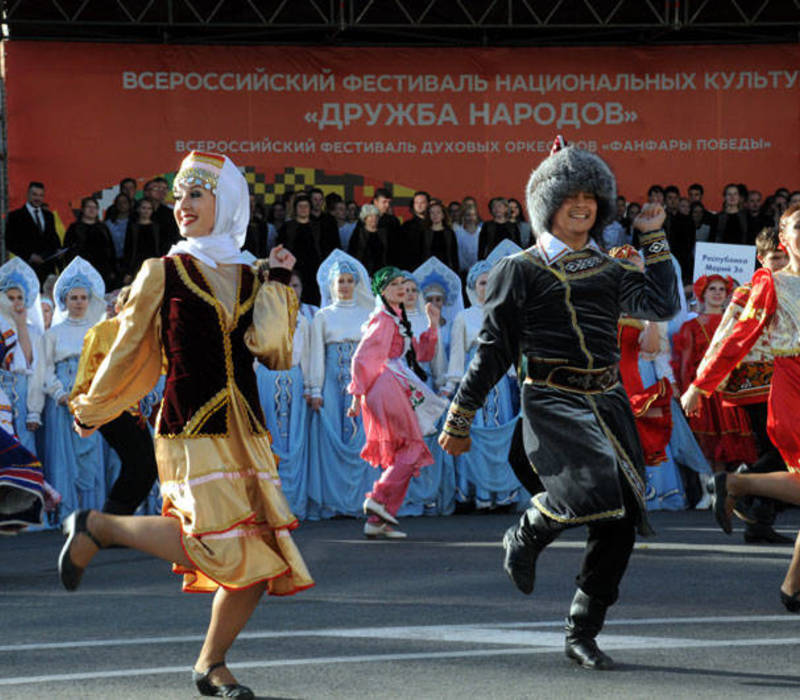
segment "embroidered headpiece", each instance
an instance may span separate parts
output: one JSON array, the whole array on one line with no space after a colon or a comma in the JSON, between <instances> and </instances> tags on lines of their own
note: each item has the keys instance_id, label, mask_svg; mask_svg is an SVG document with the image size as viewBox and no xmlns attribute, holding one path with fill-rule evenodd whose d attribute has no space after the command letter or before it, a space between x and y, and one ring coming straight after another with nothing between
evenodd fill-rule
<instances>
[{"instance_id":1,"label":"embroidered headpiece","mask_svg":"<svg viewBox=\"0 0 800 700\"><path fill-rule=\"evenodd\" d=\"M0 291L4 292L15 288L20 289L23 295L26 308L31 308L35 302L39 291L39 281L37 275L29 265L20 258L16 257L8 261L0 267Z\"/></svg>"},{"instance_id":2,"label":"embroidered headpiece","mask_svg":"<svg viewBox=\"0 0 800 700\"><path fill-rule=\"evenodd\" d=\"M468 289L473 290L476 288L477 281L480 276L485 273L488 273L492 266L492 262L485 260L480 260L473 265L469 270L466 281Z\"/></svg>"},{"instance_id":3,"label":"embroidered headpiece","mask_svg":"<svg viewBox=\"0 0 800 700\"><path fill-rule=\"evenodd\" d=\"M349 274L353 276L354 282L357 286L360 280L359 269L353 262L346 260L337 260L331 267L328 273L328 278L329 282L333 282L342 274Z\"/></svg>"},{"instance_id":4,"label":"embroidered headpiece","mask_svg":"<svg viewBox=\"0 0 800 700\"><path fill-rule=\"evenodd\" d=\"M388 266L380 269L375 273L372 279L372 291L376 296L380 295L391 282L398 277L405 277L403 271L396 267L392 266Z\"/></svg>"},{"instance_id":5,"label":"embroidered headpiece","mask_svg":"<svg viewBox=\"0 0 800 700\"><path fill-rule=\"evenodd\" d=\"M192 151L182 162L179 170L175 178L175 183L200 186L209 191L216 196L220 176L225 160L223 156L196 151Z\"/></svg>"}]
</instances>

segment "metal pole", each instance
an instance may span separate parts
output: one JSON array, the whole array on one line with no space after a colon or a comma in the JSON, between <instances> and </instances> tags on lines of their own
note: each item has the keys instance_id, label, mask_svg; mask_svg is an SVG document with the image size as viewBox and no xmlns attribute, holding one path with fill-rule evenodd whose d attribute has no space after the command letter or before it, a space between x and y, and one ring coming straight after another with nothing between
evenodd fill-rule
<instances>
[{"instance_id":1,"label":"metal pole","mask_svg":"<svg viewBox=\"0 0 800 700\"><path fill-rule=\"evenodd\" d=\"M0 261L6 262L6 220L8 209L8 170L7 113L6 88L6 52L7 40L3 37L0 41L0 129L1 133L0 140Z\"/></svg>"}]
</instances>

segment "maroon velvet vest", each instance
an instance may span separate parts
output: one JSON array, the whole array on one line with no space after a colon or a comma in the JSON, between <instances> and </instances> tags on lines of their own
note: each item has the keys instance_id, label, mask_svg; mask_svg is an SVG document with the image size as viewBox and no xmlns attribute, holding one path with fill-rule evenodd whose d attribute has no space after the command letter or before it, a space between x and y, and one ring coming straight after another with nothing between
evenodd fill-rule
<instances>
[{"instance_id":1,"label":"maroon velvet vest","mask_svg":"<svg viewBox=\"0 0 800 700\"><path fill-rule=\"evenodd\" d=\"M236 392L244 401L251 434L267 435L253 368L253 358L244 341L244 336L253 319L253 307L258 288L250 268L242 267L232 330L226 329L224 312L208 283L190 255L181 254L163 258L165 266L165 291L161 311L161 339L168 362L166 382L157 433L160 437L227 437L229 433L229 413Z\"/></svg>"}]
</instances>

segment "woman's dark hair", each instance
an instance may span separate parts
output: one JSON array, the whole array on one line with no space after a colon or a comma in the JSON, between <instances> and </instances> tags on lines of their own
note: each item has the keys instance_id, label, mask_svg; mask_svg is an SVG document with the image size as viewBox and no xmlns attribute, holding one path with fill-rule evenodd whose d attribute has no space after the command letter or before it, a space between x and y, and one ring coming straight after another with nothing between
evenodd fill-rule
<instances>
[{"instance_id":1,"label":"woman's dark hair","mask_svg":"<svg viewBox=\"0 0 800 700\"><path fill-rule=\"evenodd\" d=\"M405 355L406 360L409 366L412 370L423 382L427 381L428 376L424 369L418 363L415 350L412 342L410 342L409 349ZM413 331L410 322L407 317L405 308L402 302L400 304L400 323L403 329L403 334L413 342ZM382 293L380 296L385 309L393 316L396 317L396 313Z\"/></svg>"},{"instance_id":2,"label":"woman's dark hair","mask_svg":"<svg viewBox=\"0 0 800 700\"><path fill-rule=\"evenodd\" d=\"M93 201L98 208L99 210L99 204L98 200L94 197L93 196L89 196L81 199L81 209L82 211L84 207L85 209L86 204Z\"/></svg>"},{"instance_id":3,"label":"woman's dark hair","mask_svg":"<svg viewBox=\"0 0 800 700\"><path fill-rule=\"evenodd\" d=\"M519 201L515 198L508 198L508 203L514 202L517 205L519 213L517 220L519 222L526 222L525 214L524 209Z\"/></svg>"},{"instance_id":4,"label":"woman's dark hair","mask_svg":"<svg viewBox=\"0 0 800 700\"><path fill-rule=\"evenodd\" d=\"M142 198L135 201L133 209L135 215L138 219L140 212L141 207L146 203L151 207L151 213L153 209L152 202L146 198ZM151 215L152 218L152 212Z\"/></svg>"},{"instance_id":5,"label":"woman's dark hair","mask_svg":"<svg viewBox=\"0 0 800 700\"><path fill-rule=\"evenodd\" d=\"M424 218L425 226L429 228L433 225L430 216L430 209L435 206L440 207L443 213L443 224L445 229L452 229L452 221L451 221L448 209L440 199L430 199Z\"/></svg>"},{"instance_id":6,"label":"woman's dark hair","mask_svg":"<svg viewBox=\"0 0 800 700\"><path fill-rule=\"evenodd\" d=\"M296 215L297 209L298 204L302 202L307 202L311 206L311 200L309 195L304 193L300 193L294 198L293 205L293 215Z\"/></svg>"},{"instance_id":7,"label":"woman's dark hair","mask_svg":"<svg viewBox=\"0 0 800 700\"><path fill-rule=\"evenodd\" d=\"M128 200L129 204L129 214L133 207L129 197L125 194L120 192L114 199L112 206L110 206L107 212L107 219L113 222L117 221L119 214L117 206L117 201L121 198Z\"/></svg>"}]
</instances>

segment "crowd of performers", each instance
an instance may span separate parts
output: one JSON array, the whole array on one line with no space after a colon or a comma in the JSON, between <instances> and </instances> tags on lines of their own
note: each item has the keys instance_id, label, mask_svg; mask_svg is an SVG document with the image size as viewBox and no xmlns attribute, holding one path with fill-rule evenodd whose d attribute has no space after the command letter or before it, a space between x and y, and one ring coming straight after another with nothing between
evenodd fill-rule
<instances>
[{"instance_id":1,"label":"crowd of performers","mask_svg":"<svg viewBox=\"0 0 800 700\"><path fill-rule=\"evenodd\" d=\"M24 447L42 459L45 476L62 500L44 521L54 527L76 507L102 507L112 513L159 512L160 502L153 449L142 436L151 433L163 390L163 378L147 396L87 441L73 433L67 398L85 391L116 336L119 321L103 302L103 281L87 261L77 257L57 279L54 294L57 308L53 325L43 333L36 275L18 258L0 268L0 288L6 293L1 309L12 347L0 373L12 410L15 433ZM350 387L358 384L365 363L352 361L358 344L373 333L369 318L379 309L389 310L362 263L337 249L320 266L316 274L322 300L321 309L301 303L294 332L291 369L277 371L255 360L259 400L279 463L284 493L300 520L362 515L364 494L370 492L375 476L374 445L364 452L368 440L364 423L370 416L351 409ZM733 404L730 391L703 399L700 413L685 419L676 400L690 384L720 322L729 293L729 280L713 277L699 279L694 288L703 310L691 319L684 309L671 323L646 321L623 315L618 324L621 378L633 406L646 463L646 502L648 509L683 509L691 505L679 464L699 474L696 508L709 507L704 478L714 470L758 461L750 426L764 423ZM519 412L519 363L510 363L504 376L491 390L474 422L473 449L456 459L440 449L435 434L445 417L433 421L422 437L432 460L425 470L414 469L409 491L399 507L400 515L437 515L469 510L518 509L531 497L510 466L508 447ZM451 399L477 350L489 274L500 259L521 250L506 240L468 272L465 290L459 277L434 256L414 271L402 271L403 309L413 343L421 345L414 376L437 397ZM749 509L747 530L781 538L771 527L775 517L773 501L762 499ZM24 324L29 336L17 344L12 304L29 308ZM609 251L613 257L644 265L638 251L629 246ZM293 271L290 282L298 297L302 294L302 279ZM436 311L435 334L430 333L427 308ZM131 288L125 287L115 300L121 310ZM768 264L786 254L776 250L765 252ZM123 462L147 467L120 469ZM773 238L762 237L761 247L769 246ZM738 290L729 309L739 304ZM395 328L406 329L400 316Z\"/></svg>"},{"instance_id":2,"label":"crowd of performers","mask_svg":"<svg viewBox=\"0 0 800 700\"><path fill-rule=\"evenodd\" d=\"M599 156L557 142L553 153L533 172L525 193L537 242L525 252L506 242L468 271L465 310L459 277L434 257L413 271L382 267L371 278L359 261L336 249L316 272L323 308L298 304L302 289L292 252L277 245L261 268L241 248L250 211L246 181L228 157L192 152L175 179L175 215L183 238L165 258L149 260L119 300L118 316L106 319L102 277L79 256L61 273L55 285L56 319L43 333L36 275L17 259L0 268L2 347L0 514L6 532L41 522L45 508L68 514L58 572L64 587L75 590L97 549L120 544L172 561L186 591L216 593L208 632L192 676L201 694L253 698L225 666L225 655L263 594L290 595L314 585L290 535L299 519L366 514L365 536L403 539L397 516L450 513L458 500L478 506L530 505L503 537L505 571L523 594L534 591L537 556L565 529L586 524L589 538L567 621L566 655L584 668L604 669L614 664L594 641L616 599L637 533L652 534L647 515L654 491L665 504L674 491L683 497L676 462L711 474L713 515L728 533L732 513L771 530L775 499L800 504L800 439L791 419L800 386L800 206L787 210L779 232L759 236L760 268L749 286L737 289L716 274L694 284L702 313L689 317L679 290L680 275L662 229L664 210L648 204L635 221L641 247L601 251L595 237L614 213L615 178ZM800 612L800 537L780 593L787 609ZM162 515L130 516L147 501L158 475ZM675 401L682 392L688 427Z\"/></svg>"}]
</instances>

